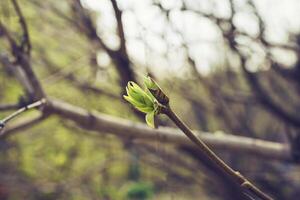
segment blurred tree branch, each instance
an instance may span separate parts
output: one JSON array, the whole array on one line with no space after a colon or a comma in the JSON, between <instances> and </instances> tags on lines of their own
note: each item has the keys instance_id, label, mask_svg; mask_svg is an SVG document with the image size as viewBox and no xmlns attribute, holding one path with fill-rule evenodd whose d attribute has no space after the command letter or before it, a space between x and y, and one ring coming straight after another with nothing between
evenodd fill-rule
<instances>
[{"instance_id":1,"label":"blurred tree branch","mask_svg":"<svg viewBox=\"0 0 300 200\"><path fill-rule=\"evenodd\" d=\"M240 51L237 44L234 40L236 39L228 37L226 39L228 40L230 48L235 52L236 52L240 59L241 66L245 75L246 79L248 82L253 91L260 102L267 110L286 122L292 124L293 126L300 127L300 118L296 115L289 113L281 106L277 104L273 101L271 96L269 94L262 86L259 81L257 75L258 77L257 72L250 72L247 68L246 63L247 65L247 57L243 55ZM235 33L236 28L233 21L232 20L235 13L234 3L231 0L231 22L230 20L231 26L230 35L234 35ZM259 36L260 39L263 44L267 44L266 40L265 40L263 35L264 33L264 25L262 21L260 16L258 15L256 11L255 12L258 16L260 29ZM254 4L251 4L254 9Z\"/></svg>"},{"instance_id":2,"label":"blurred tree branch","mask_svg":"<svg viewBox=\"0 0 300 200\"><path fill-rule=\"evenodd\" d=\"M23 132L28 129L29 129L46 119L48 117L44 114L40 114L40 115L36 117L32 117L27 119L27 118L22 120L22 122L14 123L12 124L14 125L9 125L1 132L0 137L1 140L6 138L7 137L19 132Z\"/></svg>"},{"instance_id":3,"label":"blurred tree branch","mask_svg":"<svg viewBox=\"0 0 300 200\"><path fill-rule=\"evenodd\" d=\"M20 45L21 51L25 52L28 56L30 56L31 44L26 21L23 15L19 5L17 1L18 0L11 0L18 17L19 17L19 21L22 29L23 31L23 37Z\"/></svg>"},{"instance_id":4,"label":"blurred tree branch","mask_svg":"<svg viewBox=\"0 0 300 200\"><path fill-rule=\"evenodd\" d=\"M115 65L117 70L119 74L121 88L125 88L128 81L136 81L136 79L132 67L131 67L129 58L127 54L125 43L125 39L123 27L121 19L121 11L119 10L115 1L112 1L113 6L115 13L120 41L120 45L119 49L115 50L110 49L103 41L101 37L98 35L97 30L93 23L92 19L89 15L87 11L83 7L79 0L75 0L77 1L73 1L71 5L75 16L75 20L78 20L78 24L77 28L83 32L87 37L90 40L91 44L95 44L99 48L104 50L110 57ZM121 93L125 95L125 90Z\"/></svg>"},{"instance_id":5,"label":"blurred tree branch","mask_svg":"<svg viewBox=\"0 0 300 200\"><path fill-rule=\"evenodd\" d=\"M24 113L24 112L29 110L35 108L39 107L45 104L46 102L45 98L40 100L35 102L31 104L25 106L19 109L6 117L1 120L0 121L0 134L2 131L2 129L4 129L7 123L20 115Z\"/></svg>"},{"instance_id":6,"label":"blurred tree branch","mask_svg":"<svg viewBox=\"0 0 300 200\"><path fill-rule=\"evenodd\" d=\"M145 125L114 117L94 112L90 112L79 107L74 106L64 102L56 100L49 100L48 108L52 113L73 121L79 126L85 129L97 131L104 133L106 132L123 137L142 139L165 142L169 142L178 145L191 145L188 139L177 130L168 128L154 129L149 128ZM216 136L212 134L198 134L206 143L214 148L235 151L242 153L247 153L259 156L271 158L272 159L291 160L290 150L288 145L271 142L239 136L226 135L220 136Z\"/></svg>"}]
</instances>

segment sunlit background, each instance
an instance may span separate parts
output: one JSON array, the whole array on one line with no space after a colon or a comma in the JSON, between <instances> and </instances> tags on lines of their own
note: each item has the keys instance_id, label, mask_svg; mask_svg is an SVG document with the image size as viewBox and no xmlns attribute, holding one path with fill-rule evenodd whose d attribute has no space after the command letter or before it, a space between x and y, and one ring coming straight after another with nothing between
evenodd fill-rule
<instances>
[{"instance_id":1,"label":"sunlit background","mask_svg":"<svg viewBox=\"0 0 300 200\"><path fill-rule=\"evenodd\" d=\"M216 68L224 66L228 55L222 33L217 25L210 19L200 14L213 15L219 18L230 18L231 13L229 1L166 1L156 2L148 1L121 1L118 5L123 11L123 17L124 29L127 40L127 48L130 56L137 65L145 66L154 71L162 70L160 74L164 75L167 70L180 76L185 75L186 54L189 53L196 62L198 71L204 74L208 73ZM300 22L300 15L299 10L300 6L300 2L296 0L280 1L275 1L265 0L263 1L254 1L257 11L264 21L265 27L265 36L268 41L277 44L284 44L291 43L291 34L295 34L299 32ZM119 39L116 32L116 22L110 1L84 0L83 5L96 12L96 22L98 27L98 34L105 38L106 44L113 48L117 48L119 44ZM236 1L236 7L237 11L233 19L234 22L239 31L243 32L252 37L257 37L259 33L259 24L258 19L253 9L247 2L248 1ZM252 45L256 61L254 68L261 64L265 56L263 50L260 46L256 45L247 37L240 36L238 40L241 45L246 46ZM289 65L293 64L296 60L295 55L290 52L284 52L274 48L272 52L277 59ZM182 47L187 46L187 51ZM104 60L100 53L99 57ZM160 4L161 9L157 4Z\"/></svg>"}]
</instances>

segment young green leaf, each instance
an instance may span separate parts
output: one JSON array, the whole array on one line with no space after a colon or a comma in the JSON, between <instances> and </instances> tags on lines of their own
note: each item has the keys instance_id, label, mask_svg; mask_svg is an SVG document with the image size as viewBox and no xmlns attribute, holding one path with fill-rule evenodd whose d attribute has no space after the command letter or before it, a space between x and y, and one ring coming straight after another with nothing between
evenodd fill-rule
<instances>
[{"instance_id":1,"label":"young green leaf","mask_svg":"<svg viewBox=\"0 0 300 200\"><path fill-rule=\"evenodd\" d=\"M151 112L147 113L145 117L146 121L146 122L150 127L155 128L154 119L155 111L154 110Z\"/></svg>"},{"instance_id":2,"label":"young green leaf","mask_svg":"<svg viewBox=\"0 0 300 200\"><path fill-rule=\"evenodd\" d=\"M169 103L169 99L162 90L159 86L150 76L144 78L144 83L147 89L157 101L163 105L167 105Z\"/></svg>"},{"instance_id":3,"label":"young green leaf","mask_svg":"<svg viewBox=\"0 0 300 200\"><path fill-rule=\"evenodd\" d=\"M132 104L136 109L146 114L145 118L146 122L149 126L153 128L155 127L154 122L154 116L159 113L158 112L158 106L157 101L148 88L144 90L134 82L130 81L127 86L126 89L127 95L123 96L125 100ZM150 78L149 81L151 81Z\"/></svg>"},{"instance_id":4,"label":"young green leaf","mask_svg":"<svg viewBox=\"0 0 300 200\"><path fill-rule=\"evenodd\" d=\"M159 89L158 85L154 82L152 78L148 76L145 76L144 78L144 82L145 86L149 89L153 89L154 90Z\"/></svg>"}]
</instances>

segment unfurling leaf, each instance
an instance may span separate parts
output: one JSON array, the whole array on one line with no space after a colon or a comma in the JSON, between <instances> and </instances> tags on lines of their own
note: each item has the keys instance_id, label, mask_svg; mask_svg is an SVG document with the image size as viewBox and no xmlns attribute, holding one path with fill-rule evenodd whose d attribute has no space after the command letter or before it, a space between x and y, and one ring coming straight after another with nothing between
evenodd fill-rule
<instances>
[{"instance_id":1,"label":"unfurling leaf","mask_svg":"<svg viewBox=\"0 0 300 200\"><path fill-rule=\"evenodd\" d=\"M127 87L126 86L127 96L125 95L123 96L125 100L126 100L130 103L138 110L144 113L148 113L154 111L155 108L154 103L154 97L146 92L135 83L131 81L129 81Z\"/></svg>"},{"instance_id":2,"label":"unfurling leaf","mask_svg":"<svg viewBox=\"0 0 300 200\"><path fill-rule=\"evenodd\" d=\"M155 111L153 111L148 113L147 113L145 117L146 121L146 122L150 127L155 128L154 119Z\"/></svg>"},{"instance_id":3,"label":"unfurling leaf","mask_svg":"<svg viewBox=\"0 0 300 200\"><path fill-rule=\"evenodd\" d=\"M134 108L146 114L145 118L146 122L150 127L155 128L154 119L155 115L159 114L160 112L159 105L161 105L153 94L154 94L151 90L157 91L161 91L161 90L158 86L150 77L146 77L144 81L145 81L146 89L144 90L138 85L132 81L128 82L126 89L127 95L123 96L125 100L132 104Z\"/></svg>"},{"instance_id":4,"label":"unfurling leaf","mask_svg":"<svg viewBox=\"0 0 300 200\"><path fill-rule=\"evenodd\" d=\"M145 77L144 78L144 83L147 88L150 89L154 90L159 89L158 85L156 83L151 77L147 76Z\"/></svg>"},{"instance_id":5,"label":"unfurling leaf","mask_svg":"<svg viewBox=\"0 0 300 200\"><path fill-rule=\"evenodd\" d=\"M144 78L144 83L149 92L149 93L153 94L150 96L152 96L160 103L165 106L169 103L169 99L162 90L159 86L151 77L148 76Z\"/></svg>"}]
</instances>

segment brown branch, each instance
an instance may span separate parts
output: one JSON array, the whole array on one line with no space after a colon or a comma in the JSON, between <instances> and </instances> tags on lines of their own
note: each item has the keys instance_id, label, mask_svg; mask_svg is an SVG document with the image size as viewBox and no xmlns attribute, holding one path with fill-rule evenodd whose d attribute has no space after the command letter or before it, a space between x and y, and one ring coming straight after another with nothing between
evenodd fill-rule
<instances>
[{"instance_id":1,"label":"brown branch","mask_svg":"<svg viewBox=\"0 0 300 200\"><path fill-rule=\"evenodd\" d=\"M125 88L129 80L130 81L134 81L136 80L129 58L126 51L125 44L125 38L121 18L121 12L117 7L117 5L115 4L116 7L113 9L118 9L115 11L116 15L116 19L118 24L118 30L121 42L121 48L118 50L113 50L107 47L101 37L99 36L91 18L81 4L79 0L73 2L72 7L75 14L80 22L80 26L77 26L87 37L93 45L97 45L98 48L105 50L112 60L115 65L120 78L120 84L121 88ZM123 89L122 94L125 94L125 89Z\"/></svg>"},{"instance_id":2,"label":"brown branch","mask_svg":"<svg viewBox=\"0 0 300 200\"><path fill-rule=\"evenodd\" d=\"M241 62L241 66L247 80L252 90L255 94L260 103L270 112L272 113L280 119L284 120L287 123L297 127L300 127L300 118L296 115L294 115L288 112L283 108L279 105L274 102L272 98L260 83L256 73L252 72L249 71L246 66L246 62L247 60L245 56L240 52L236 43L237 42L231 41L235 39L233 38L227 38L230 47L239 57ZM264 30L264 26L262 21L260 17L258 16L259 20L260 30L260 38L264 44L268 44L265 41L263 37ZM232 15L231 20L235 14L235 11L234 6L232 0L231 1L231 7ZM232 34L234 34L233 31L237 28L235 28L232 20L231 21L231 25L232 23L233 30L231 30ZM254 4L251 5L254 6Z\"/></svg>"},{"instance_id":3,"label":"brown branch","mask_svg":"<svg viewBox=\"0 0 300 200\"><path fill-rule=\"evenodd\" d=\"M172 110L168 103L163 107L162 113L168 116L185 135L197 146L197 154L203 158L202 162L209 166L215 173L223 177L224 181L232 185L232 188L238 189L235 194L238 197L242 199L253 199L248 197L244 192L252 192L255 196L260 198L264 200L271 200L273 199L258 188L243 176L239 172L234 170L228 165L219 157L196 135L190 130L187 126Z\"/></svg>"},{"instance_id":4,"label":"brown branch","mask_svg":"<svg viewBox=\"0 0 300 200\"><path fill-rule=\"evenodd\" d=\"M14 73L18 73L20 74L15 74L16 78L21 78L21 80L19 80L22 85L25 81L26 83L25 88L26 86L28 90L34 90L32 91L27 91L31 96L32 99L36 101L45 97L45 94L40 83L35 74L31 66L30 59L29 55L22 51L21 47L17 45L16 41L14 40L9 32L5 26L0 22L0 32L2 32L6 37L10 45L12 54L15 57L16 61L16 65L19 65L22 70L18 70L23 72L20 72L13 71ZM13 64L9 61L8 57L6 60L8 65L13 66ZM3 62L3 55L0 57L2 57L1 62L5 64L5 62Z\"/></svg>"},{"instance_id":5,"label":"brown branch","mask_svg":"<svg viewBox=\"0 0 300 200\"><path fill-rule=\"evenodd\" d=\"M29 55L30 55L31 45L30 38L29 36L27 24L25 19L23 15L19 5L17 1L18 0L12 0L12 3L16 12L17 16L18 14L20 24L23 31L23 36L22 41L20 46L21 46L22 51L23 51Z\"/></svg>"},{"instance_id":6,"label":"brown branch","mask_svg":"<svg viewBox=\"0 0 300 200\"><path fill-rule=\"evenodd\" d=\"M266 39L264 36L265 34L265 24L260 14L259 13L253 0L249 0L248 2L249 4L252 8L254 13L258 20L259 30L258 37L254 38L244 33L239 32L239 34L248 36L250 38L255 41L261 42L265 47L266 49L267 58L270 60L272 69L275 69L273 70L289 80L291 80L299 84L300 82L298 76L299 78L299 69L296 67L292 69L287 69L283 67L272 59L270 48L279 48L293 51L297 53L300 50L298 45L292 46L293 45L281 44L275 44L268 41Z\"/></svg>"},{"instance_id":7,"label":"brown branch","mask_svg":"<svg viewBox=\"0 0 300 200\"><path fill-rule=\"evenodd\" d=\"M272 69L283 77L287 79L288 80L298 81L299 83L299 77L298 75L297 68L285 68L283 67L278 63L274 61L271 61L271 65Z\"/></svg>"},{"instance_id":8,"label":"brown branch","mask_svg":"<svg viewBox=\"0 0 300 200\"><path fill-rule=\"evenodd\" d=\"M79 126L83 127L84 129L99 132L103 134L106 133L115 135L121 137L140 139L143 139L151 141L167 142L172 144L192 146L191 142L177 129L168 128L152 129L143 124L133 122L123 119L102 114L95 112L90 112L82 108L57 100L49 100L49 104L47 106L47 110L52 113L74 122ZM288 145L272 142L238 136L226 135L218 135L196 132L204 142L213 148L223 150L255 155L256 156L264 158L288 161L292 161L291 151Z\"/></svg>"},{"instance_id":9,"label":"brown branch","mask_svg":"<svg viewBox=\"0 0 300 200\"><path fill-rule=\"evenodd\" d=\"M23 70L20 66L16 65L15 65L10 61L8 56L4 54L0 54L0 64L1 62L3 66L8 68L8 70L12 71L15 77L20 83L20 84L23 88L23 89L26 93L29 98L34 95L34 90L25 74Z\"/></svg>"},{"instance_id":10,"label":"brown branch","mask_svg":"<svg viewBox=\"0 0 300 200\"><path fill-rule=\"evenodd\" d=\"M252 8L255 16L256 16L258 20L259 32L257 38L258 39L260 40L263 45L268 46L269 44L266 40L264 36L265 34L265 24L256 7L255 2L254 4L253 0L249 0L248 3Z\"/></svg>"},{"instance_id":11,"label":"brown branch","mask_svg":"<svg viewBox=\"0 0 300 200\"><path fill-rule=\"evenodd\" d=\"M283 108L279 105L274 102L267 92L260 83L256 74L256 73L251 72L246 68L246 64L242 64L242 68L245 74L246 78L257 98L264 107L270 112L287 123L287 124L291 124L297 127L300 127L300 118L296 115L294 115L288 112Z\"/></svg>"},{"instance_id":12,"label":"brown branch","mask_svg":"<svg viewBox=\"0 0 300 200\"><path fill-rule=\"evenodd\" d=\"M17 58L17 62L23 70L25 75L25 76L32 87L34 91L34 93L33 100L37 100L45 97L46 95L41 85L32 68L29 57L20 52L19 52L14 56Z\"/></svg>"},{"instance_id":13,"label":"brown branch","mask_svg":"<svg viewBox=\"0 0 300 200\"><path fill-rule=\"evenodd\" d=\"M86 34L87 38L91 40L91 42L92 42L97 45L101 48L105 50L109 56L113 55L114 53L115 52L108 47L106 45L103 41L101 37L98 36L95 26L91 18L83 7L80 1L81 0L76 0L71 2L72 9L75 16L75 20L74 21L76 22L77 28L85 34Z\"/></svg>"},{"instance_id":14,"label":"brown branch","mask_svg":"<svg viewBox=\"0 0 300 200\"><path fill-rule=\"evenodd\" d=\"M116 0L111 0L111 1L115 15L115 16L117 23L118 34L120 39L120 50L123 54L125 53L126 55L126 42L125 38L124 29L122 21L122 12L118 7Z\"/></svg>"},{"instance_id":15,"label":"brown branch","mask_svg":"<svg viewBox=\"0 0 300 200\"><path fill-rule=\"evenodd\" d=\"M124 40L120 44L125 46L117 50L113 50L106 46L104 42L101 37L97 34L97 30L91 18L88 13L81 4L82 3L78 0L75 1L72 1L72 4L71 4L74 14L79 22L77 28L86 35L86 37L90 40L91 44L95 46L100 49L104 49L104 50L108 55L111 59L116 68L117 72L119 76L119 82L122 89L121 96L126 95L126 89L125 91L126 86L129 81L137 81L129 58L126 49L125 44L125 38L123 27L121 19L121 12L118 8L116 3L112 7L117 6L113 8L118 10L115 10L116 15L115 15L117 23L119 23L118 28L120 36L120 40ZM133 109L134 113L138 118L142 119L145 117L140 113Z\"/></svg>"}]
</instances>

